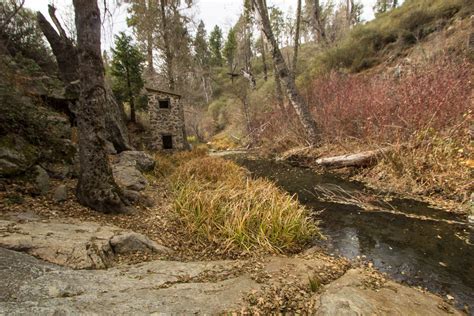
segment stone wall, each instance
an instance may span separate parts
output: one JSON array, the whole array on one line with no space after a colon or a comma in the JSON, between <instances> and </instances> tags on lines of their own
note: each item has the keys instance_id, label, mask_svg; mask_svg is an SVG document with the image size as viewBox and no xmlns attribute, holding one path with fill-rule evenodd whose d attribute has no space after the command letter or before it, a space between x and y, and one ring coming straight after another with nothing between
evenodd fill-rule
<instances>
[{"instance_id":1,"label":"stone wall","mask_svg":"<svg viewBox=\"0 0 474 316\"><path fill-rule=\"evenodd\" d=\"M153 150L163 150L163 144L162 135L172 135L172 145L174 150L183 150L187 148L184 130L184 112L180 102L180 97L176 95L166 93L153 90L148 90L148 104L152 138L151 145ZM159 108L159 100L165 100L170 99L170 108Z\"/></svg>"}]
</instances>

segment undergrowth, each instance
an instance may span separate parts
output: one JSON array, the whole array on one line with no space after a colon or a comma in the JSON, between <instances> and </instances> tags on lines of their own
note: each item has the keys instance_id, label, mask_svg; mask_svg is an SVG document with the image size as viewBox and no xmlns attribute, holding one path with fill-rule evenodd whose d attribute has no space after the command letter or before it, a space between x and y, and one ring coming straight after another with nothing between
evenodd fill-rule
<instances>
[{"instance_id":1,"label":"undergrowth","mask_svg":"<svg viewBox=\"0 0 474 316\"><path fill-rule=\"evenodd\" d=\"M168 159L168 164L176 166L172 172L167 172L174 196L173 210L175 211L184 230L191 235L196 237L200 243L208 245L219 245L227 251L249 251L254 250L275 253L285 253L297 251L309 241L319 234L315 221L310 218L309 211L300 204L295 197L289 195L276 187L272 182L261 179L251 179L246 170L227 160L215 157L208 157L202 154L183 153L172 156L157 159L157 165ZM164 173L160 170L159 175Z\"/></svg>"}]
</instances>

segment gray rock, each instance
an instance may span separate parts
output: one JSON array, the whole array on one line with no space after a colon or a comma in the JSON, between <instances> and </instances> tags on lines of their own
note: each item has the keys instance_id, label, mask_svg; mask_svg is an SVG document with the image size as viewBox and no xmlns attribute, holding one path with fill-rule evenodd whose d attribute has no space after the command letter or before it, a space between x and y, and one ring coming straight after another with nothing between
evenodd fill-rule
<instances>
[{"instance_id":1,"label":"gray rock","mask_svg":"<svg viewBox=\"0 0 474 316\"><path fill-rule=\"evenodd\" d=\"M140 234L131 232L112 226L102 226L96 223L71 221L66 222L49 221L34 221L20 222L9 220L0 220L0 247L24 252L52 263L77 269L100 269L112 266L115 253L125 253L129 251L138 252L150 252L167 253L171 251L167 248L159 245Z\"/></svg>"},{"instance_id":2,"label":"gray rock","mask_svg":"<svg viewBox=\"0 0 474 316\"><path fill-rule=\"evenodd\" d=\"M62 202L66 200L67 200L67 187L64 185L60 185L55 189L53 197L54 201L58 202Z\"/></svg>"},{"instance_id":3,"label":"gray rock","mask_svg":"<svg viewBox=\"0 0 474 316\"><path fill-rule=\"evenodd\" d=\"M117 267L105 270L72 270L44 263L29 256L0 248L0 296L0 315L74 315L78 314L97 315L139 315L162 314L184 315L193 314L215 315L231 310L239 310L244 303L245 294L255 289L261 286L246 275L234 277L230 272L241 264L236 261L196 262L156 261L130 266ZM210 273L224 276L219 280L212 282L205 282L193 279Z\"/></svg>"},{"instance_id":4,"label":"gray rock","mask_svg":"<svg viewBox=\"0 0 474 316\"><path fill-rule=\"evenodd\" d=\"M365 285L370 278L364 270L358 269L351 269L343 276L326 287L324 292L320 296L318 302L319 307L315 315L415 315L444 315L448 314L457 315L463 315L451 307L445 304L442 299L434 295L422 292L418 290L401 285L391 281L387 281L376 290ZM440 306L446 307L446 310L441 309Z\"/></svg>"},{"instance_id":5,"label":"gray rock","mask_svg":"<svg viewBox=\"0 0 474 316\"><path fill-rule=\"evenodd\" d=\"M113 175L118 185L123 189L131 190L136 191L140 191L144 190L148 183L146 179L140 171L133 165L129 165L122 163L116 164L112 166Z\"/></svg>"},{"instance_id":6,"label":"gray rock","mask_svg":"<svg viewBox=\"0 0 474 316\"><path fill-rule=\"evenodd\" d=\"M51 178L60 179L64 179L70 177L72 174L72 165L70 165L63 163L54 163L46 162L41 164L43 168L47 171Z\"/></svg>"},{"instance_id":7,"label":"gray rock","mask_svg":"<svg viewBox=\"0 0 474 316\"><path fill-rule=\"evenodd\" d=\"M47 194L50 188L50 178L48 174L43 168L39 166L35 166L34 171L34 177L35 186L39 194L43 195Z\"/></svg>"},{"instance_id":8,"label":"gray rock","mask_svg":"<svg viewBox=\"0 0 474 316\"><path fill-rule=\"evenodd\" d=\"M113 155L117 154L117 152L114 146L110 141L106 141L106 151L109 155Z\"/></svg>"},{"instance_id":9,"label":"gray rock","mask_svg":"<svg viewBox=\"0 0 474 316\"><path fill-rule=\"evenodd\" d=\"M155 201L144 193L126 189L123 192L124 196L127 200L133 204L133 203L148 207L152 207L155 205Z\"/></svg>"},{"instance_id":10,"label":"gray rock","mask_svg":"<svg viewBox=\"0 0 474 316\"><path fill-rule=\"evenodd\" d=\"M70 139L71 137L71 125L69 119L66 115L62 115L58 113L52 112L48 112L48 113L44 118L49 128L53 130L55 134L54 136L58 138L65 139Z\"/></svg>"},{"instance_id":11,"label":"gray rock","mask_svg":"<svg viewBox=\"0 0 474 316\"><path fill-rule=\"evenodd\" d=\"M106 315L135 315L166 314L181 315L200 314L209 315L226 314L232 311L238 312L248 304L245 300L248 293L256 293L262 289L262 285L253 280L251 276L241 269L245 261L219 261L197 262L155 261L135 265L114 267L106 270L73 270L42 262L28 255L0 248L0 314L31 315L93 314ZM324 288L322 293L315 297L317 305L316 315L448 315L463 315L445 304L441 298L389 281L376 291L365 286L363 282L370 276L363 270L350 270L342 277ZM264 269L278 280L280 276L307 287L308 274L329 268L316 259L302 259L271 257L264 264ZM208 282L205 276L214 276Z\"/></svg>"},{"instance_id":12,"label":"gray rock","mask_svg":"<svg viewBox=\"0 0 474 316\"><path fill-rule=\"evenodd\" d=\"M37 148L27 142L22 138L16 135L8 135L0 138L0 176L13 176L24 172L33 166L39 157Z\"/></svg>"},{"instance_id":13,"label":"gray rock","mask_svg":"<svg viewBox=\"0 0 474 316\"><path fill-rule=\"evenodd\" d=\"M137 203L139 202L141 198L141 194L139 192L131 190L124 189L123 192L124 197L129 201L133 203Z\"/></svg>"},{"instance_id":14,"label":"gray rock","mask_svg":"<svg viewBox=\"0 0 474 316\"><path fill-rule=\"evenodd\" d=\"M169 248L162 246L151 240L145 236L134 232L125 232L113 236L110 240L110 245L112 246L114 253L119 254L124 254L140 252L145 253L159 253L168 254L172 252Z\"/></svg>"},{"instance_id":15,"label":"gray rock","mask_svg":"<svg viewBox=\"0 0 474 316\"><path fill-rule=\"evenodd\" d=\"M153 170L155 165L155 161L152 156L151 156L145 152L141 151L124 151L118 155L119 160L119 164L134 164L140 171L145 172Z\"/></svg>"}]
</instances>

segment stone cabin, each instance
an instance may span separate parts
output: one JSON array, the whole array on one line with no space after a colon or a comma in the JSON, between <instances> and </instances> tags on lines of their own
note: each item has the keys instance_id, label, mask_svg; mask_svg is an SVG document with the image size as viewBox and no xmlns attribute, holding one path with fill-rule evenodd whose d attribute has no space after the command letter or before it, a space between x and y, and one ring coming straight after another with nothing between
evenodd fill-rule
<instances>
[{"instance_id":1,"label":"stone cabin","mask_svg":"<svg viewBox=\"0 0 474 316\"><path fill-rule=\"evenodd\" d=\"M146 87L148 99L148 107L151 130L151 145L153 150L184 150L188 147L186 138L184 118L184 111L181 102L181 95L171 92L159 89Z\"/></svg>"}]
</instances>

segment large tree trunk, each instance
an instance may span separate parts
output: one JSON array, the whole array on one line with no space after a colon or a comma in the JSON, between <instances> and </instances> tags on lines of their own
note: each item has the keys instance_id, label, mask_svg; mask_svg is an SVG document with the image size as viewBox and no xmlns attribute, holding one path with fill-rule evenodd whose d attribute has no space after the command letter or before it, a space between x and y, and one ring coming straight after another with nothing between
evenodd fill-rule
<instances>
[{"instance_id":1,"label":"large tree trunk","mask_svg":"<svg viewBox=\"0 0 474 316\"><path fill-rule=\"evenodd\" d=\"M79 87L78 83L79 77L78 69L79 67L78 52L71 39L67 37L65 32L55 15L55 8L49 5L49 13L57 28L59 30L59 34L39 11L37 14L37 21L43 33L50 44L58 64L60 77L66 88L67 99L79 99ZM128 132L125 122L125 117L123 109L116 101L110 87L106 84L107 95L107 104L105 108L106 136L107 140L110 141L118 152L131 149L129 141ZM77 102L72 103L70 109L72 113L77 114Z\"/></svg>"},{"instance_id":2,"label":"large tree trunk","mask_svg":"<svg viewBox=\"0 0 474 316\"><path fill-rule=\"evenodd\" d=\"M108 101L104 78L104 68L101 56L100 38L101 34L100 12L96 0L73 0L78 41L77 47L79 64L80 92L77 115L78 125L80 169L79 179L77 187L77 197L80 203L98 211L109 213L118 213L126 210L122 192L114 180L111 168L109 164L106 150L105 129L105 114Z\"/></svg>"},{"instance_id":3,"label":"large tree trunk","mask_svg":"<svg viewBox=\"0 0 474 316\"><path fill-rule=\"evenodd\" d=\"M317 125L312 117L308 106L300 95L297 89L294 78L291 75L272 31L271 25L265 0L253 0L260 15L263 30L267 38L272 49L272 56L279 77L286 91L287 96L307 134L307 140L310 145L317 145L320 141L320 134Z\"/></svg>"},{"instance_id":4,"label":"large tree trunk","mask_svg":"<svg viewBox=\"0 0 474 316\"><path fill-rule=\"evenodd\" d=\"M301 12L302 8L301 7L302 5L301 0L297 0L296 24L295 29L294 46L294 50L292 66L292 74L293 78L296 78L296 72L298 56L298 52L300 43L300 36L301 16Z\"/></svg>"}]
</instances>

